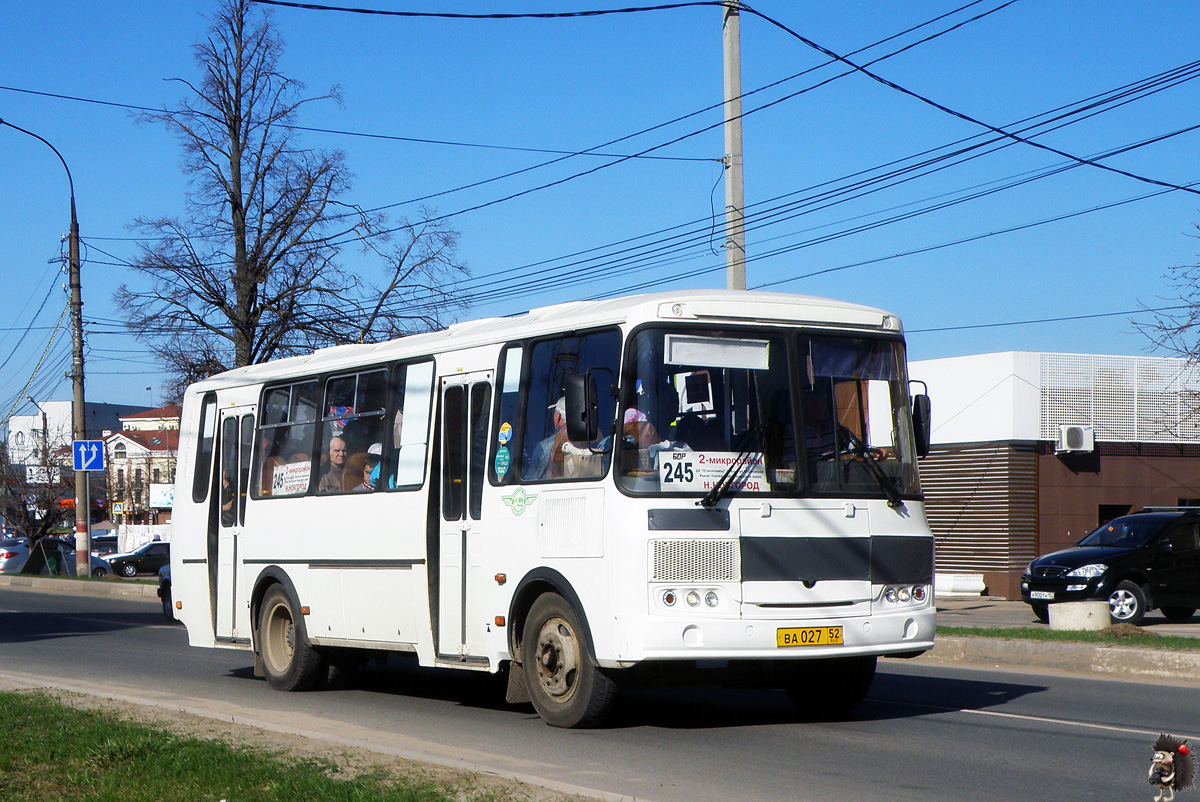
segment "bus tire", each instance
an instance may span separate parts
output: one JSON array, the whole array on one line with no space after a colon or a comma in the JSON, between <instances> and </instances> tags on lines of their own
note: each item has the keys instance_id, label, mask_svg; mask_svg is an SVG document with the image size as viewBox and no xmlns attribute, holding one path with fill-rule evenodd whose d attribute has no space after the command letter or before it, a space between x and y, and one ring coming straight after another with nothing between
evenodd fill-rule
<instances>
[{"instance_id":1,"label":"bus tire","mask_svg":"<svg viewBox=\"0 0 1200 802\"><path fill-rule=\"evenodd\" d=\"M784 688L788 696L806 718L817 720L844 717L863 700L873 681L876 669L876 657L872 655L838 658L806 660L798 663Z\"/></svg>"},{"instance_id":2,"label":"bus tire","mask_svg":"<svg viewBox=\"0 0 1200 802\"><path fill-rule=\"evenodd\" d=\"M285 691L302 691L314 688L324 677L326 666L323 656L309 644L298 606L284 587L276 584L266 591L260 610L258 629L258 639L264 674L271 687Z\"/></svg>"},{"instance_id":3,"label":"bus tire","mask_svg":"<svg viewBox=\"0 0 1200 802\"><path fill-rule=\"evenodd\" d=\"M523 631L522 646L522 664L530 699L540 716L551 726L570 728L594 727L601 723L609 712L615 699L616 684L597 667L588 650L586 632L572 606L558 594L548 593L539 597L530 609Z\"/></svg>"}]
</instances>

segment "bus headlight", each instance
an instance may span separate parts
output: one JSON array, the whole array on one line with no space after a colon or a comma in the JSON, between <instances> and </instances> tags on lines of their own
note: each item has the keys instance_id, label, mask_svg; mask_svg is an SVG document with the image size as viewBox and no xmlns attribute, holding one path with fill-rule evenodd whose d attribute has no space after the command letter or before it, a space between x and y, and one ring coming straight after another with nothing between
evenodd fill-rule
<instances>
[{"instance_id":1,"label":"bus headlight","mask_svg":"<svg viewBox=\"0 0 1200 802\"><path fill-rule=\"evenodd\" d=\"M685 598L688 605L692 607L698 607L700 603L700 596L698 592L694 590L692 590L687 593Z\"/></svg>"},{"instance_id":2,"label":"bus headlight","mask_svg":"<svg viewBox=\"0 0 1200 802\"><path fill-rule=\"evenodd\" d=\"M884 592L883 596L884 600L890 603L896 603L898 599L898 593L895 587L887 587Z\"/></svg>"},{"instance_id":3,"label":"bus headlight","mask_svg":"<svg viewBox=\"0 0 1200 802\"><path fill-rule=\"evenodd\" d=\"M662 596L663 604L669 607L674 606L677 600L677 596L675 590L665 590Z\"/></svg>"},{"instance_id":4,"label":"bus headlight","mask_svg":"<svg viewBox=\"0 0 1200 802\"><path fill-rule=\"evenodd\" d=\"M714 591L709 590L705 595L704 599L707 606L711 608L717 607L719 603L718 594Z\"/></svg>"},{"instance_id":5,"label":"bus headlight","mask_svg":"<svg viewBox=\"0 0 1200 802\"><path fill-rule=\"evenodd\" d=\"M927 597L927 591L925 585L918 585L913 587L912 592L912 596L913 600L919 603L924 602Z\"/></svg>"}]
</instances>

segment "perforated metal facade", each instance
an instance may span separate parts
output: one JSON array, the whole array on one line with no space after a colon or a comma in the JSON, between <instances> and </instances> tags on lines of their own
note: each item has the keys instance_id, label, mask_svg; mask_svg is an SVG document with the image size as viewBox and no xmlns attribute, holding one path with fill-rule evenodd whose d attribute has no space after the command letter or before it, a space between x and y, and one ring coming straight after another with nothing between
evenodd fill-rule
<instances>
[{"instance_id":1,"label":"perforated metal facade","mask_svg":"<svg viewBox=\"0 0 1200 802\"><path fill-rule=\"evenodd\" d=\"M1045 440L1058 440L1060 425L1092 425L1097 442L1200 442L1200 370L1185 359L1048 353L1042 353L1041 359L1041 437Z\"/></svg>"}]
</instances>

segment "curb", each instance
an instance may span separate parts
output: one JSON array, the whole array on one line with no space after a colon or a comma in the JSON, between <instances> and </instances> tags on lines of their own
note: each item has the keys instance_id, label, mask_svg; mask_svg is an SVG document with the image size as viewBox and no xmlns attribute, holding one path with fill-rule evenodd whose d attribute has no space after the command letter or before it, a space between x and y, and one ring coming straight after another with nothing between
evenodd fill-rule
<instances>
[{"instance_id":1,"label":"curb","mask_svg":"<svg viewBox=\"0 0 1200 802\"><path fill-rule=\"evenodd\" d=\"M17 575L0 575L0 587L13 587L75 595L97 596L146 597L157 599L157 584L148 584L112 579L95 579L83 580Z\"/></svg>"},{"instance_id":2,"label":"curb","mask_svg":"<svg viewBox=\"0 0 1200 802\"><path fill-rule=\"evenodd\" d=\"M916 662L947 664L960 663L1011 669L1042 668L1089 675L1099 675L1125 679L1200 680L1200 651L1182 651L1123 647L1118 645L1062 643L981 637L975 638L944 636L936 636L934 649L917 658Z\"/></svg>"}]
</instances>

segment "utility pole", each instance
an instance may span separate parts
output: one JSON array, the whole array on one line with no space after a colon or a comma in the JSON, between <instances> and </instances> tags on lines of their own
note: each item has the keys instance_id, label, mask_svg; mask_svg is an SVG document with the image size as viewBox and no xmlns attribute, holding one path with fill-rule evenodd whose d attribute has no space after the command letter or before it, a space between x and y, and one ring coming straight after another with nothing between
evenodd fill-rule
<instances>
[{"instance_id":1,"label":"utility pole","mask_svg":"<svg viewBox=\"0 0 1200 802\"><path fill-rule=\"evenodd\" d=\"M73 348L72 369L73 397L73 440L86 440L83 342L79 234L73 185L71 180L71 213L69 237L69 277ZM87 471L79 470L75 472L75 523L76 567L77 577L90 577L90 520L89 475Z\"/></svg>"},{"instance_id":2,"label":"utility pole","mask_svg":"<svg viewBox=\"0 0 1200 802\"><path fill-rule=\"evenodd\" d=\"M73 339L73 436L76 441L86 439L86 422L84 408L84 372L79 237L73 181L69 168L62 154L48 141L37 134L0 119L0 126L7 126L37 139L50 148L60 160L67 174L70 192L69 267L70 304ZM77 575L83 577L90 576L90 527L87 471L77 470L75 474L75 518Z\"/></svg>"},{"instance_id":3,"label":"utility pole","mask_svg":"<svg viewBox=\"0 0 1200 802\"><path fill-rule=\"evenodd\" d=\"M722 7L723 20L724 108L726 229L725 247L727 267L727 289L746 290L745 268L744 194L743 179L741 78L740 71L740 2L732 0Z\"/></svg>"}]
</instances>

